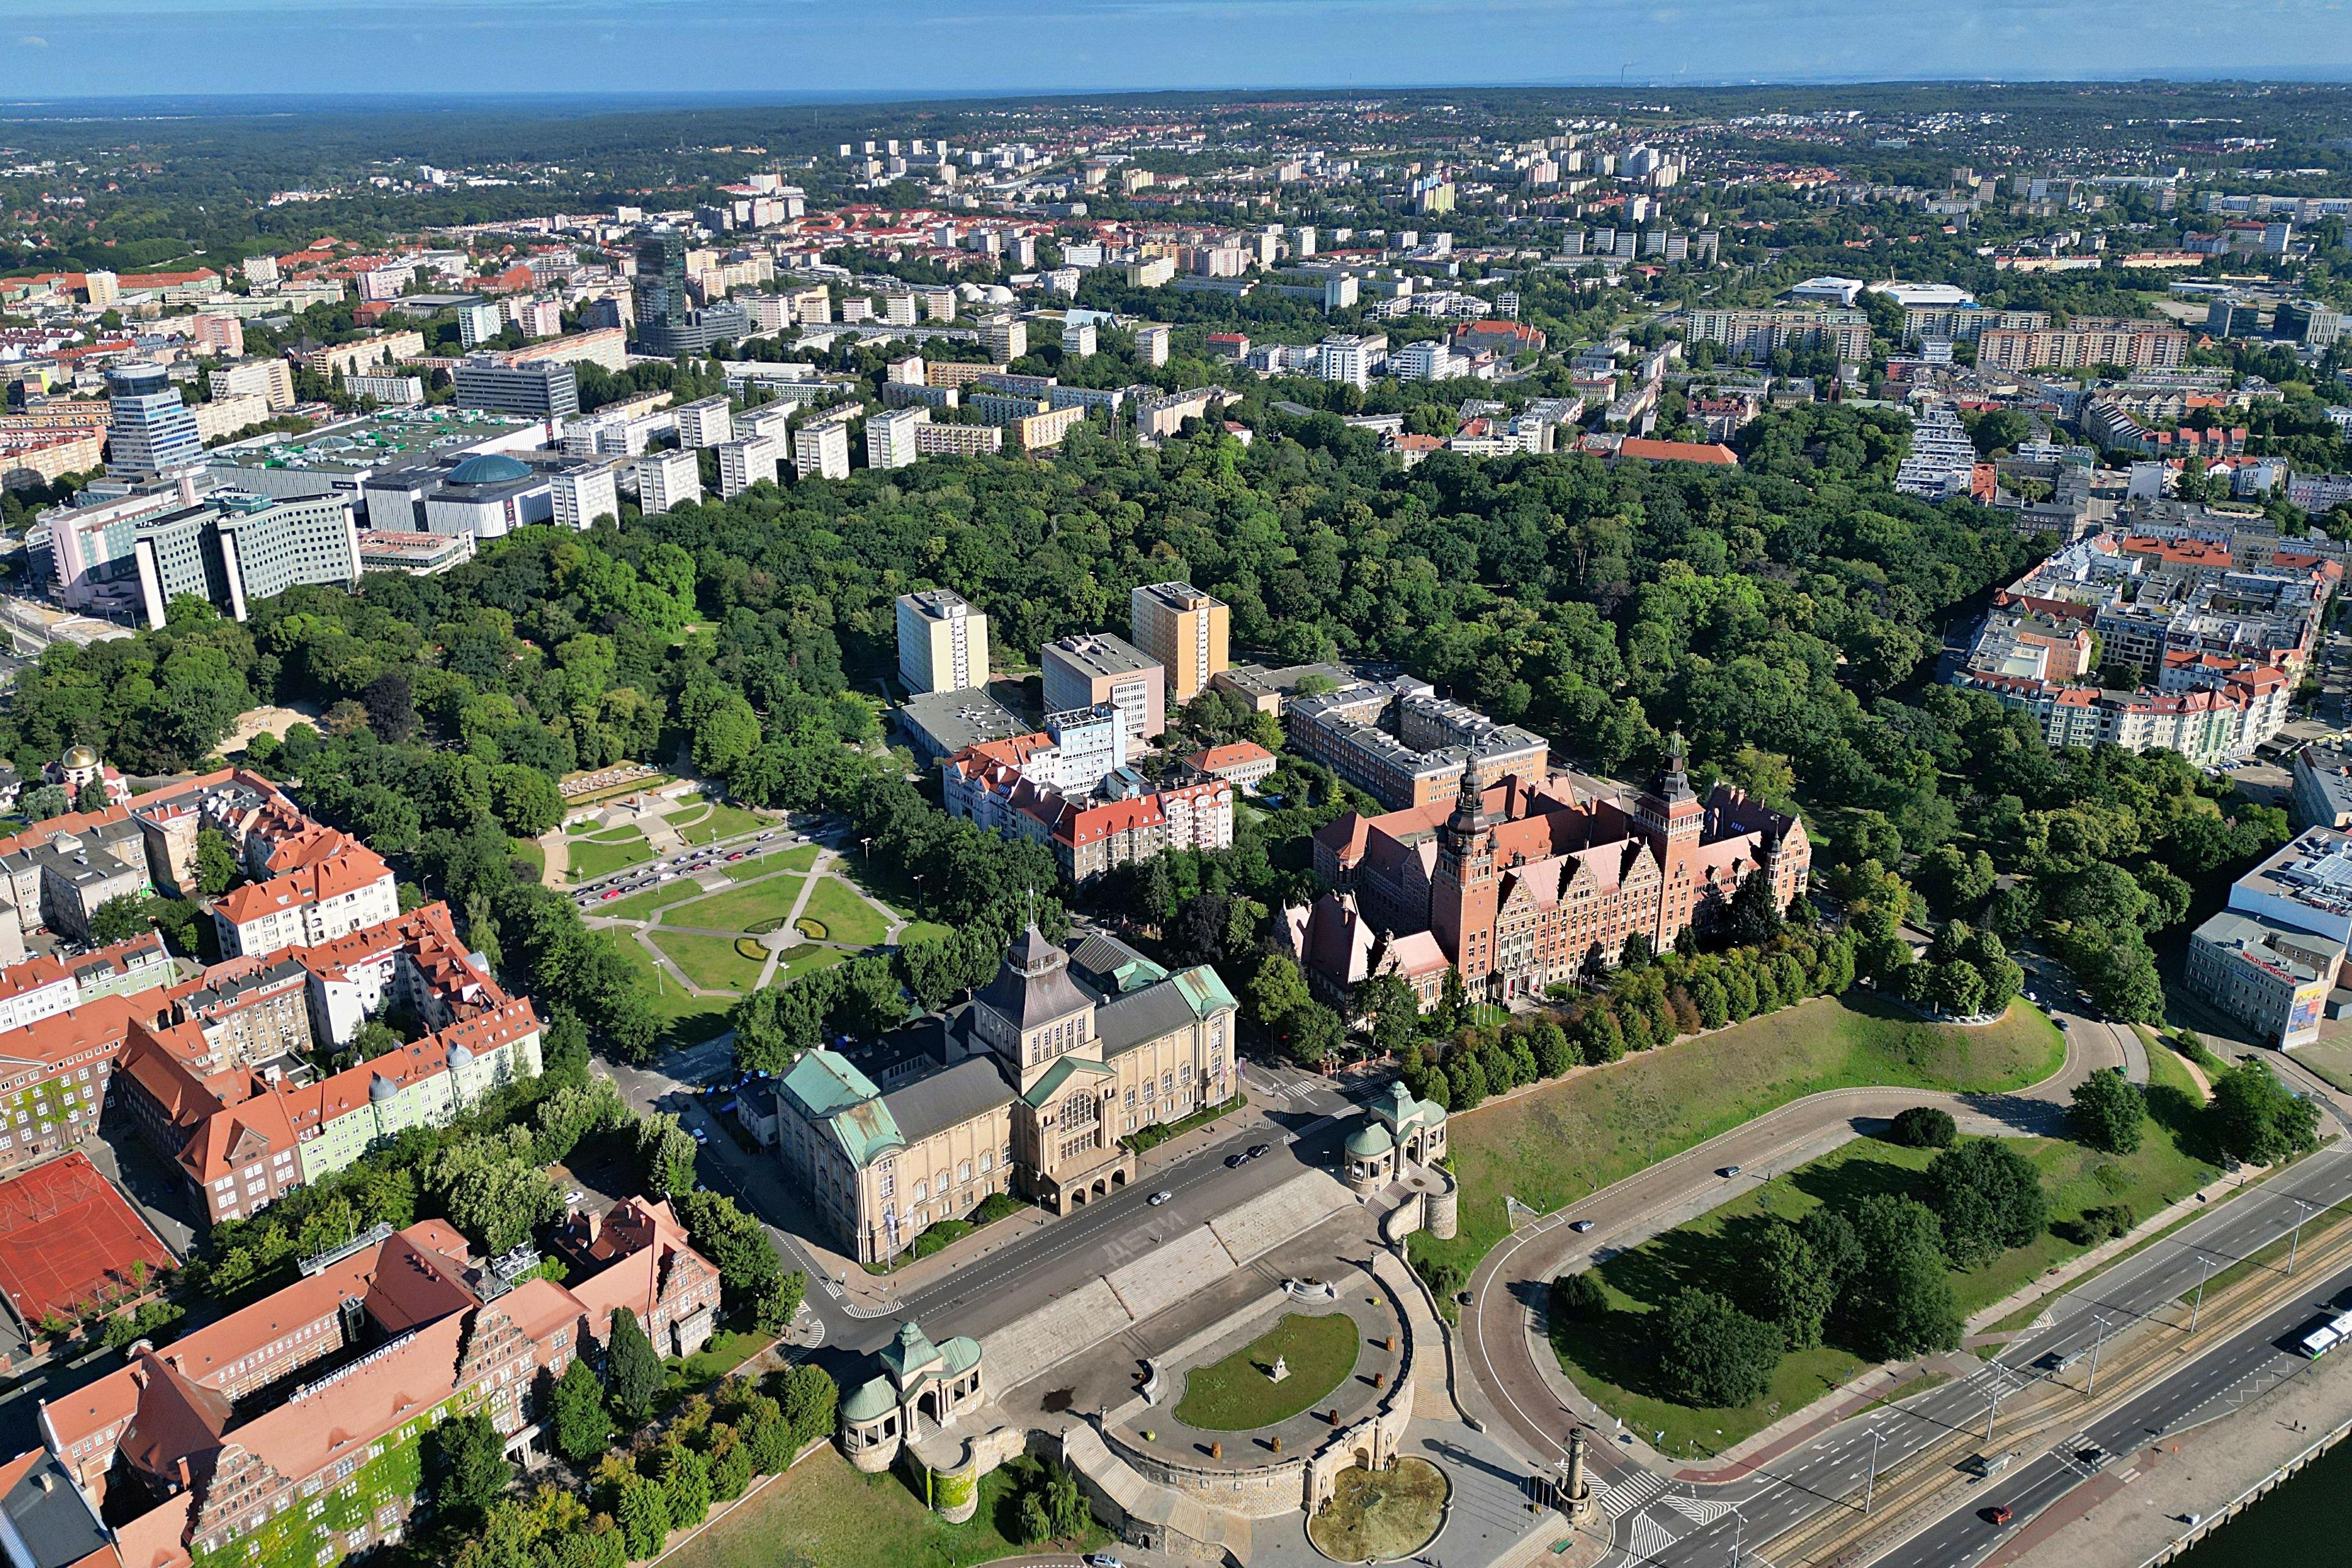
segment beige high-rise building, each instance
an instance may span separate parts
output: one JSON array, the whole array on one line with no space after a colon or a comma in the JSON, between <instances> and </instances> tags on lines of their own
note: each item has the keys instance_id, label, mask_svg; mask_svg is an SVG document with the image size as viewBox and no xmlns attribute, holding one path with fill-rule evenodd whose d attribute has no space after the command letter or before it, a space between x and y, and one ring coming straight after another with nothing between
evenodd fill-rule
<instances>
[{"instance_id":1,"label":"beige high-rise building","mask_svg":"<svg viewBox=\"0 0 2352 1568\"><path fill-rule=\"evenodd\" d=\"M988 617L951 590L934 589L900 595L896 602L899 667L902 681L910 694L973 689L984 686L989 679Z\"/></svg>"},{"instance_id":2,"label":"beige high-rise building","mask_svg":"<svg viewBox=\"0 0 2352 1568\"><path fill-rule=\"evenodd\" d=\"M1225 604L1187 583L1168 582L1134 588L1130 597L1132 643L1165 667L1168 702L1181 706L1209 687L1211 677L1229 667L1229 609Z\"/></svg>"}]
</instances>

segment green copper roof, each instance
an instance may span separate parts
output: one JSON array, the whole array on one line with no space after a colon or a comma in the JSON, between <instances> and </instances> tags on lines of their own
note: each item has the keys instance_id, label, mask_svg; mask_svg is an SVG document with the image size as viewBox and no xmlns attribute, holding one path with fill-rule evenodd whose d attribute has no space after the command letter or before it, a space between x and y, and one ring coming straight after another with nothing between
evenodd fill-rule
<instances>
[{"instance_id":1,"label":"green copper roof","mask_svg":"<svg viewBox=\"0 0 2352 1568\"><path fill-rule=\"evenodd\" d=\"M875 1420L896 1408L898 1403L895 1392L887 1379L877 1376L867 1382L845 1398L842 1406L842 1415L848 1421L861 1423Z\"/></svg>"},{"instance_id":2,"label":"green copper roof","mask_svg":"<svg viewBox=\"0 0 2352 1568\"><path fill-rule=\"evenodd\" d=\"M1385 1126L1378 1121L1368 1121L1346 1139L1345 1151L1349 1156L1360 1159L1370 1158L1387 1152L1394 1147L1394 1141Z\"/></svg>"},{"instance_id":3,"label":"green copper roof","mask_svg":"<svg viewBox=\"0 0 2352 1568\"><path fill-rule=\"evenodd\" d=\"M1082 1072L1095 1076L1109 1077L1114 1070L1100 1061L1072 1056L1065 1056L1039 1079L1024 1098L1032 1107L1041 1107L1055 1097L1072 1076Z\"/></svg>"},{"instance_id":4,"label":"green copper roof","mask_svg":"<svg viewBox=\"0 0 2352 1568\"><path fill-rule=\"evenodd\" d=\"M919 1326L911 1320L902 1322L894 1340L877 1353L890 1377L902 1388L906 1387L910 1377L929 1369L939 1359L939 1352Z\"/></svg>"},{"instance_id":5,"label":"green copper roof","mask_svg":"<svg viewBox=\"0 0 2352 1568\"><path fill-rule=\"evenodd\" d=\"M878 1157L907 1146L905 1139L874 1083L844 1057L819 1047L804 1052L781 1080L781 1090L805 1120L824 1123L834 1133L853 1163L862 1168Z\"/></svg>"},{"instance_id":6,"label":"green copper roof","mask_svg":"<svg viewBox=\"0 0 2352 1568\"><path fill-rule=\"evenodd\" d=\"M1218 1012L1238 1008L1236 1000L1214 968L1206 964L1180 972L1172 977L1174 984L1198 1017L1205 1019Z\"/></svg>"},{"instance_id":7,"label":"green copper roof","mask_svg":"<svg viewBox=\"0 0 2352 1568\"><path fill-rule=\"evenodd\" d=\"M1446 1110L1431 1100L1415 1099L1402 1081L1394 1081L1384 1095L1371 1102L1370 1112L1394 1134L1417 1127L1435 1127L1444 1124Z\"/></svg>"}]
</instances>

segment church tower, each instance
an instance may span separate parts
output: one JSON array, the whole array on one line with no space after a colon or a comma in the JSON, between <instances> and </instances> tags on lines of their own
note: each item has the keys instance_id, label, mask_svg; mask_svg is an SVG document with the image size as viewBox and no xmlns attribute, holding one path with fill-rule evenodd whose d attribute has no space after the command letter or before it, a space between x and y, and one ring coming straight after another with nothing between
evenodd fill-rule
<instances>
[{"instance_id":1,"label":"church tower","mask_svg":"<svg viewBox=\"0 0 2352 1568\"><path fill-rule=\"evenodd\" d=\"M1660 864L1663 884L1657 927L1651 936L1656 951L1665 952L1690 921L1697 895L1697 864L1704 834L1706 809L1696 795L1686 775L1685 741L1678 727L1670 737L1665 757L1651 785L1636 799L1634 815Z\"/></svg>"},{"instance_id":2,"label":"church tower","mask_svg":"<svg viewBox=\"0 0 2352 1568\"><path fill-rule=\"evenodd\" d=\"M1455 963L1467 991L1475 996L1495 965L1494 947L1497 894L1494 840L1484 810L1474 762L1465 762L1455 808L1438 830L1436 862L1432 881L1432 930Z\"/></svg>"}]
</instances>

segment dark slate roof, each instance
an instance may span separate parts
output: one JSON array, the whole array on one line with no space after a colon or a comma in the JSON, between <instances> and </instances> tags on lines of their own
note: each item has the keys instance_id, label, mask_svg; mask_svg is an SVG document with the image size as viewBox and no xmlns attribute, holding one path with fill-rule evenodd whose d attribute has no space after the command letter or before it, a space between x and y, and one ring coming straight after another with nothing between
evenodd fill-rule
<instances>
[{"instance_id":1,"label":"dark slate roof","mask_svg":"<svg viewBox=\"0 0 2352 1568\"><path fill-rule=\"evenodd\" d=\"M1176 984L1166 982L1105 1002L1096 1015L1096 1033L1102 1041L1106 1058L1192 1026L1197 1015Z\"/></svg>"},{"instance_id":2,"label":"dark slate roof","mask_svg":"<svg viewBox=\"0 0 2352 1568\"><path fill-rule=\"evenodd\" d=\"M1038 974L1024 974L1017 966L1027 941L1024 937L978 998L1024 1029L1071 1015L1090 1005L1090 998L1071 978L1058 951L1045 945L1055 960Z\"/></svg>"},{"instance_id":3,"label":"dark slate roof","mask_svg":"<svg viewBox=\"0 0 2352 1568\"><path fill-rule=\"evenodd\" d=\"M981 1056L966 1059L939 1072L925 1076L884 1094L883 1100L908 1145L993 1109L1010 1105L1015 1095L992 1059Z\"/></svg>"},{"instance_id":4,"label":"dark slate roof","mask_svg":"<svg viewBox=\"0 0 2352 1568\"><path fill-rule=\"evenodd\" d=\"M0 1509L31 1560L32 1568L65 1568L107 1547L108 1534L86 1500L54 1457L45 1451L17 1477L0 1500Z\"/></svg>"}]
</instances>

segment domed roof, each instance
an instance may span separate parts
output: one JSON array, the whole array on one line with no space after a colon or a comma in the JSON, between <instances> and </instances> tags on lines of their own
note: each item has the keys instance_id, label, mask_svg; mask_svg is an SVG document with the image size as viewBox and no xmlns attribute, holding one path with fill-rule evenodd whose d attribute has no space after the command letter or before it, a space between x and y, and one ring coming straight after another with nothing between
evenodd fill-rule
<instances>
[{"instance_id":1,"label":"domed roof","mask_svg":"<svg viewBox=\"0 0 2352 1568\"><path fill-rule=\"evenodd\" d=\"M447 1051L447 1061L451 1067L460 1067L470 1065L475 1059L475 1055L471 1050L461 1043L452 1043Z\"/></svg>"},{"instance_id":2,"label":"domed roof","mask_svg":"<svg viewBox=\"0 0 2352 1568\"><path fill-rule=\"evenodd\" d=\"M372 1101L380 1102L393 1099L399 1093L398 1087L383 1075L379 1073L372 1076L369 1087L369 1097Z\"/></svg>"},{"instance_id":3,"label":"domed roof","mask_svg":"<svg viewBox=\"0 0 2352 1568\"><path fill-rule=\"evenodd\" d=\"M1385 1126L1377 1121L1370 1121L1360 1127L1346 1140L1345 1148L1347 1154L1352 1158L1368 1159L1385 1153L1394 1147L1394 1140Z\"/></svg>"},{"instance_id":4,"label":"domed roof","mask_svg":"<svg viewBox=\"0 0 2352 1568\"><path fill-rule=\"evenodd\" d=\"M461 485L483 485L499 483L529 478L531 472L530 467L505 454L485 453L467 458L450 471L446 482Z\"/></svg>"},{"instance_id":5,"label":"domed roof","mask_svg":"<svg viewBox=\"0 0 2352 1568\"><path fill-rule=\"evenodd\" d=\"M96 766L98 759L94 750L87 744L76 743L68 748L63 758L63 765L69 769L85 769Z\"/></svg>"}]
</instances>

